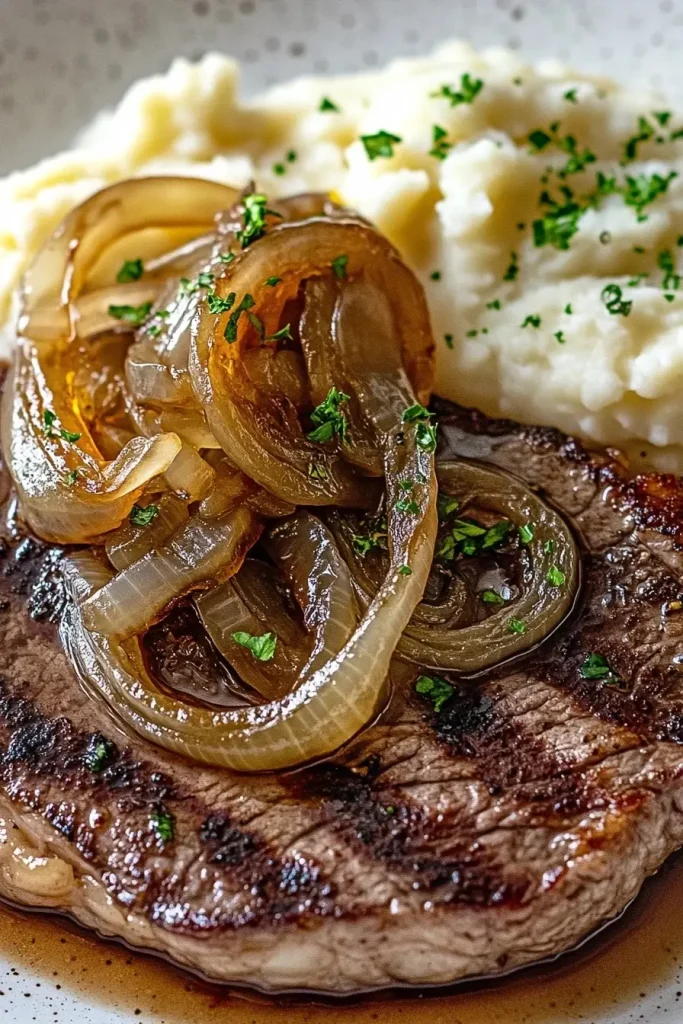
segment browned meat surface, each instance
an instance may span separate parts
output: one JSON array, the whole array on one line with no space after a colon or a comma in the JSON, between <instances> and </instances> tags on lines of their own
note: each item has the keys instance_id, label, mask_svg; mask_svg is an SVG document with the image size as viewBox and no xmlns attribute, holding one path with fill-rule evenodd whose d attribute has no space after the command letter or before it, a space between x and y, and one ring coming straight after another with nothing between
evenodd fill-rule
<instances>
[{"instance_id":1,"label":"browned meat surface","mask_svg":"<svg viewBox=\"0 0 683 1024\"><path fill-rule=\"evenodd\" d=\"M607 460L554 433L498 423L441 404L441 433L451 452L495 463L524 477L573 520L585 552L581 601L570 621L531 656L460 685L438 716L409 687L371 730L329 764L282 776L243 776L186 763L123 733L101 705L84 695L61 653L55 624L63 602L57 552L16 536L3 546L0 606L0 893L34 905L61 908L92 928L166 953L214 978L276 990L309 988L341 993L394 984L431 984L508 970L566 949L620 911L670 852L683 843L683 553L677 551L681 486L669 477L623 482ZM151 637L147 649L161 675L180 673L186 687L221 688L212 652L197 634L189 611L180 611ZM616 677L586 680L578 670L590 652L604 654Z\"/></svg>"}]
</instances>

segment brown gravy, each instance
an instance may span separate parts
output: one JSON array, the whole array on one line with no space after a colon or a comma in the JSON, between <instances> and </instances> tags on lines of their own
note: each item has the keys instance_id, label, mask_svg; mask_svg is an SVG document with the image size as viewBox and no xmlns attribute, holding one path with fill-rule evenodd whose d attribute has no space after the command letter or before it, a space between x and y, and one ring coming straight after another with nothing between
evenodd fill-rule
<instances>
[{"instance_id":1,"label":"brown gravy","mask_svg":"<svg viewBox=\"0 0 683 1024\"><path fill-rule=\"evenodd\" d=\"M0 982L0 1013L16 1020L18 1011L30 1008L29 999L50 1001L56 1022L69 1019L59 1011L66 991L131 1016L129 1020L160 1024L373 1024L379 1020L383 1024L568 1024L636 1009L640 1001L677 982L683 972L683 856L676 857L656 877L647 882L640 897L620 922L579 950L551 964L485 985L472 985L444 995L422 995L370 998L354 1004L334 1005L287 999L276 1003L256 996L238 995L220 987L206 984L154 957L133 953L117 944L101 942L59 918L0 909L0 950L14 968Z\"/></svg>"}]
</instances>

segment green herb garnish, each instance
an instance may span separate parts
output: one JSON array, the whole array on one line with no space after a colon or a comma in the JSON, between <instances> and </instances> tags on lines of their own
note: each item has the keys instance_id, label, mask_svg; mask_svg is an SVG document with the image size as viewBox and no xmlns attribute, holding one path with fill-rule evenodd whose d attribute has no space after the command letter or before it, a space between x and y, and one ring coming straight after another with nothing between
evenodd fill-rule
<instances>
[{"instance_id":1,"label":"green herb garnish","mask_svg":"<svg viewBox=\"0 0 683 1024\"><path fill-rule=\"evenodd\" d=\"M394 145L398 144L402 142L402 138L384 130L382 130L372 135L362 135L361 139L368 157L372 161L381 157L388 158L394 156Z\"/></svg>"},{"instance_id":2,"label":"green herb garnish","mask_svg":"<svg viewBox=\"0 0 683 1024\"><path fill-rule=\"evenodd\" d=\"M415 691L432 702L434 711L438 714L446 702L453 696L455 689L452 685L445 680L437 676L420 675L415 682Z\"/></svg>"},{"instance_id":3,"label":"green herb garnish","mask_svg":"<svg viewBox=\"0 0 683 1024\"><path fill-rule=\"evenodd\" d=\"M447 130L438 125L433 125L433 146L429 153L429 155L441 160L445 159L452 147L452 143L446 141L448 134Z\"/></svg>"},{"instance_id":4,"label":"green herb garnish","mask_svg":"<svg viewBox=\"0 0 683 1024\"><path fill-rule=\"evenodd\" d=\"M149 819L150 824L158 839L164 843L170 842L174 839L175 824L173 815L161 805L152 812Z\"/></svg>"},{"instance_id":5,"label":"green herb garnish","mask_svg":"<svg viewBox=\"0 0 683 1024\"><path fill-rule=\"evenodd\" d=\"M625 204L635 208L638 221L642 222L648 218L643 213L643 209L661 195L666 192L671 181L678 176L678 172L672 171L665 177L659 174L655 173L650 176L643 174L634 177L626 175L626 186L623 193Z\"/></svg>"},{"instance_id":6,"label":"green herb garnish","mask_svg":"<svg viewBox=\"0 0 683 1024\"><path fill-rule=\"evenodd\" d=\"M562 586L566 581L566 574L556 565L552 565L548 571L546 577L547 581L553 586L558 587Z\"/></svg>"},{"instance_id":7,"label":"green herb garnish","mask_svg":"<svg viewBox=\"0 0 683 1024\"><path fill-rule=\"evenodd\" d=\"M485 589L480 595L482 601L487 604L500 605L505 603L504 599L497 591L490 589Z\"/></svg>"},{"instance_id":8,"label":"green herb garnish","mask_svg":"<svg viewBox=\"0 0 683 1024\"><path fill-rule=\"evenodd\" d=\"M262 237L266 229L266 215L281 217L278 212L267 209L267 195L258 193L253 193L244 197L243 202L244 207L243 220L243 226L235 233L243 249L246 249L252 243Z\"/></svg>"},{"instance_id":9,"label":"green herb garnish","mask_svg":"<svg viewBox=\"0 0 683 1024\"><path fill-rule=\"evenodd\" d=\"M508 626L509 632L517 634L524 634L527 628L526 623L522 620L515 618L510 618Z\"/></svg>"},{"instance_id":10,"label":"green herb garnish","mask_svg":"<svg viewBox=\"0 0 683 1024\"><path fill-rule=\"evenodd\" d=\"M132 524L139 527L146 527L156 518L160 511L159 506L152 504L145 506L134 504L129 515L129 519Z\"/></svg>"},{"instance_id":11,"label":"green herb garnish","mask_svg":"<svg viewBox=\"0 0 683 1024\"><path fill-rule=\"evenodd\" d=\"M529 314L522 323L521 326L523 328L530 326L537 329L541 326L541 316L537 314Z\"/></svg>"},{"instance_id":12,"label":"green herb garnish","mask_svg":"<svg viewBox=\"0 0 683 1024\"><path fill-rule=\"evenodd\" d=\"M621 315L625 317L630 314L632 307L632 301L623 300L623 293L621 287L615 283L610 283L604 287L601 293L601 298L610 314L615 315Z\"/></svg>"},{"instance_id":13,"label":"green herb garnish","mask_svg":"<svg viewBox=\"0 0 683 1024\"><path fill-rule=\"evenodd\" d=\"M407 565L402 565L398 571L400 576L410 576L413 574L413 570Z\"/></svg>"},{"instance_id":14,"label":"green herb garnish","mask_svg":"<svg viewBox=\"0 0 683 1024\"><path fill-rule=\"evenodd\" d=\"M113 759L116 753L116 747L114 743L110 741L100 734L96 734L91 737L83 758L84 763L88 770L94 773L98 773L104 770Z\"/></svg>"},{"instance_id":15,"label":"green herb garnish","mask_svg":"<svg viewBox=\"0 0 683 1024\"><path fill-rule=\"evenodd\" d=\"M576 104L578 101L576 88L572 88L563 93L563 98L567 101Z\"/></svg>"},{"instance_id":16,"label":"green herb garnish","mask_svg":"<svg viewBox=\"0 0 683 1024\"><path fill-rule=\"evenodd\" d=\"M255 301L252 295L247 293L231 314L225 328L224 335L225 340L229 343L233 343L237 337L238 323L241 315L250 309L255 305Z\"/></svg>"},{"instance_id":17,"label":"green herb garnish","mask_svg":"<svg viewBox=\"0 0 683 1024\"><path fill-rule=\"evenodd\" d=\"M326 443L336 436L343 440L346 436L347 426L346 418L341 409L341 405L349 400L349 396L333 386L329 391L325 399L311 413L311 420L316 428L307 435L310 440L317 443Z\"/></svg>"},{"instance_id":18,"label":"green herb garnish","mask_svg":"<svg viewBox=\"0 0 683 1024\"><path fill-rule=\"evenodd\" d=\"M404 411L402 418L402 423L416 423L416 434L415 439L417 445L427 452L433 452L436 448L436 427L430 424L431 414L421 404L415 403Z\"/></svg>"},{"instance_id":19,"label":"green herb garnish","mask_svg":"<svg viewBox=\"0 0 683 1024\"><path fill-rule=\"evenodd\" d=\"M126 305L110 305L108 308L108 314L115 319L126 322L136 327L140 326L150 315L152 308L152 302L146 302L138 306Z\"/></svg>"},{"instance_id":20,"label":"green herb garnish","mask_svg":"<svg viewBox=\"0 0 683 1024\"><path fill-rule=\"evenodd\" d=\"M519 533L520 541L523 545L527 545L531 543L534 537L535 530L533 524L529 523L524 523L519 529Z\"/></svg>"},{"instance_id":21,"label":"green herb garnish","mask_svg":"<svg viewBox=\"0 0 683 1024\"><path fill-rule=\"evenodd\" d=\"M321 99L320 104L318 108L320 112L340 112L340 109L332 100L325 96Z\"/></svg>"},{"instance_id":22,"label":"green herb garnish","mask_svg":"<svg viewBox=\"0 0 683 1024\"><path fill-rule=\"evenodd\" d=\"M331 267L334 274L340 281L346 277L349 258L348 254L341 254L332 261Z\"/></svg>"},{"instance_id":23,"label":"green herb garnish","mask_svg":"<svg viewBox=\"0 0 683 1024\"><path fill-rule=\"evenodd\" d=\"M515 281L517 278L519 270L518 259L517 253L513 251L510 254L510 262L503 276L503 281Z\"/></svg>"},{"instance_id":24,"label":"green herb garnish","mask_svg":"<svg viewBox=\"0 0 683 1024\"><path fill-rule=\"evenodd\" d=\"M586 679L599 679L614 680L619 677L614 673L607 660L602 654L595 652L591 652L586 657L579 669L580 677Z\"/></svg>"},{"instance_id":25,"label":"green herb garnish","mask_svg":"<svg viewBox=\"0 0 683 1024\"><path fill-rule=\"evenodd\" d=\"M442 85L439 90L431 94L432 97L443 98L448 99L451 106L456 106L460 104L471 104L484 86L484 82L480 79L473 79L469 73L465 73L461 75L460 86L458 90L449 85Z\"/></svg>"},{"instance_id":26,"label":"green herb garnish","mask_svg":"<svg viewBox=\"0 0 683 1024\"><path fill-rule=\"evenodd\" d=\"M236 292L229 293L225 298L220 297L214 292L210 292L207 296L208 309L211 314L218 315L228 312L233 308L236 298Z\"/></svg>"},{"instance_id":27,"label":"green herb garnish","mask_svg":"<svg viewBox=\"0 0 683 1024\"><path fill-rule=\"evenodd\" d=\"M556 340L559 344L563 344L567 341L564 332L561 330L559 330L553 333Z\"/></svg>"},{"instance_id":28,"label":"green herb garnish","mask_svg":"<svg viewBox=\"0 0 683 1024\"><path fill-rule=\"evenodd\" d=\"M269 287L273 287L280 283L282 279L276 276L272 276L265 279L264 285Z\"/></svg>"},{"instance_id":29,"label":"green herb garnish","mask_svg":"<svg viewBox=\"0 0 683 1024\"><path fill-rule=\"evenodd\" d=\"M122 284L134 282L138 280L143 276L144 270L143 262L140 258L133 260L127 260L123 263L116 276L117 282Z\"/></svg>"},{"instance_id":30,"label":"green herb garnish","mask_svg":"<svg viewBox=\"0 0 683 1024\"><path fill-rule=\"evenodd\" d=\"M77 469L71 469L65 474L64 478L64 482L68 487L72 487L77 483L79 472Z\"/></svg>"},{"instance_id":31,"label":"green herb garnish","mask_svg":"<svg viewBox=\"0 0 683 1024\"><path fill-rule=\"evenodd\" d=\"M50 438L59 437L68 443L75 443L83 436L79 433L69 431L64 428L59 428L55 429L54 425L57 421L58 417L51 409L45 409L43 413L43 432L44 436Z\"/></svg>"},{"instance_id":32,"label":"green herb garnish","mask_svg":"<svg viewBox=\"0 0 683 1024\"><path fill-rule=\"evenodd\" d=\"M277 642L277 638L273 633L269 632L259 636L250 634L243 631L232 632L232 639L238 644L244 647L250 651L254 658L260 661L265 662L272 660L275 654Z\"/></svg>"}]
</instances>

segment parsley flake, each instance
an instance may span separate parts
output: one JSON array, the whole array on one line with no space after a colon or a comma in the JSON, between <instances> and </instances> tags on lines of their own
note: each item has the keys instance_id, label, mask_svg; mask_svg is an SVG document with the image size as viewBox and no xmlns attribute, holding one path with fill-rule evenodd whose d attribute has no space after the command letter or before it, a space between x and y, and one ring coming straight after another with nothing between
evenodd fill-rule
<instances>
[{"instance_id":1,"label":"parsley flake","mask_svg":"<svg viewBox=\"0 0 683 1024\"><path fill-rule=\"evenodd\" d=\"M234 253L230 252L225 253L221 253L219 257L221 263L225 264L229 264L234 261L236 257Z\"/></svg>"},{"instance_id":2,"label":"parsley flake","mask_svg":"<svg viewBox=\"0 0 683 1024\"><path fill-rule=\"evenodd\" d=\"M134 282L138 280L143 276L144 270L143 262L140 258L133 260L127 260L123 263L116 276L117 282L122 284Z\"/></svg>"},{"instance_id":3,"label":"parsley flake","mask_svg":"<svg viewBox=\"0 0 683 1024\"><path fill-rule=\"evenodd\" d=\"M211 314L218 315L228 312L233 308L236 298L236 292L229 293L225 298L220 297L214 292L210 292L207 296L208 309Z\"/></svg>"},{"instance_id":4,"label":"parsley flake","mask_svg":"<svg viewBox=\"0 0 683 1024\"><path fill-rule=\"evenodd\" d=\"M436 282L441 280L441 271L437 270L431 272L430 277L431 280Z\"/></svg>"},{"instance_id":5,"label":"parsley flake","mask_svg":"<svg viewBox=\"0 0 683 1024\"><path fill-rule=\"evenodd\" d=\"M669 291L677 291L680 285L680 276L676 271L673 257L670 250L664 250L658 254L658 267L663 271L664 275L662 283L662 289Z\"/></svg>"},{"instance_id":6,"label":"parsley flake","mask_svg":"<svg viewBox=\"0 0 683 1024\"><path fill-rule=\"evenodd\" d=\"M243 202L244 209L243 216L243 226L235 233L243 249L244 249L264 235L266 228L266 215L281 217L278 213L267 208L267 195L259 193L252 193L244 197Z\"/></svg>"},{"instance_id":7,"label":"parsley flake","mask_svg":"<svg viewBox=\"0 0 683 1024\"><path fill-rule=\"evenodd\" d=\"M498 299L494 299L486 304L486 308L490 310L494 310L499 311L501 308L501 301Z\"/></svg>"},{"instance_id":8,"label":"parsley flake","mask_svg":"<svg viewBox=\"0 0 683 1024\"><path fill-rule=\"evenodd\" d=\"M238 306L232 312L225 329L224 334L225 340L229 343L236 341L237 335L238 324L241 314L250 309L255 305L255 301L252 295L247 292Z\"/></svg>"},{"instance_id":9,"label":"parsley flake","mask_svg":"<svg viewBox=\"0 0 683 1024\"><path fill-rule=\"evenodd\" d=\"M633 305L632 301L627 301L623 299L623 293L621 287L615 283L610 283L604 287L601 293L601 298L609 313L613 315L621 315L625 317L629 315Z\"/></svg>"},{"instance_id":10,"label":"parsley flake","mask_svg":"<svg viewBox=\"0 0 683 1024\"><path fill-rule=\"evenodd\" d=\"M624 162L635 161L639 145L651 139L656 133L654 128L645 117L640 116L638 120L638 128L637 133L627 140L624 147Z\"/></svg>"},{"instance_id":11,"label":"parsley flake","mask_svg":"<svg viewBox=\"0 0 683 1024\"><path fill-rule=\"evenodd\" d=\"M407 565L402 565L398 571L400 576L410 576L413 574L413 570Z\"/></svg>"},{"instance_id":12,"label":"parsley flake","mask_svg":"<svg viewBox=\"0 0 683 1024\"><path fill-rule=\"evenodd\" d=\"M482 601L487 604L501 605L505 603L504 598L497 592L491 589L483 590L480 595Z\"/></svg>"},{"instance_id":13,"label":"parsley flake","mask_svg":"<svg viewBox=\"0 0 683 1024\"><path fill-rule=\"evenodd\" d=\"M349 396L333 386L329 391L325 399L311 413L311 421L316 428L307 435L310 440L316 443L327 443L336 436L343 440L346 436L347 426L346 418L340 408L343 403L349 400Z\"/></svg>"},{"instance_id":14,"label":"parsley flake","mask_svg":"<svg viewBox=\"0 0 683 1024\"><path fill-rule=\"evenodd\" d=\"M444 160L452 148L452 143L446 142L448 134L447 130L440 126L435 124L432 129L433 133L433 146L429 153L429 155L441 160Z\"/></svg>"},{"instance_id":15,"label":"parsley flake","mask_svg":"<svg viewBox=\"0 0 683 1024\"><path fill-rule=\"evenodd\" d=\"M416 423L416 432L415 439L418 446L427 452L433 452L436 447L436 427L430 424L431 414L421 404L415 403L404 411L402 417L402 423Z\"/></svg>"},{"instance_id":16,"label":"parsley flake","mask_svg":"<svg viewBox=\"0 0 683 1024\"><path fill-rule=\"evenodd\" d=\"M159 513L159 506L152 504L145 506L134 504L129 515L129 519L132 524L139 527L146 527L156 518Z\"/></svg>"},{"instance_id":17,"label":"parsley flake","mask_svg":"<svg viewBox=\"0 0 683 1024\"><path fill-rule=\"evenodd\" d=\"M565 100L574 104L578 103L577 88L571 88L564 93L563 97Z\"/></svg>"},{"instance_id":18,"label":"parsley flake","mask_svg":"<svg viewBox=\"0 0 683 1024\"><path fill-rule=\"evenodd\" d=\"M264 285L269 287L273 287L280 283L282 279L276 276L271 276L265 280Z\"/></svg>"},{"instance_id":19,"label":"parsley flake","mask_svg":"<svg viewBox=\"0 0 683 1024\"><path fill-rule=\"evenodd\" d=\"M558 566L553 564L548 571L546 576L547 580L552 586L559 587L563 585L566 581L566 575Z\"/></svg>"},{"instance_id":20,"label":"parsley flake","mask_svg":"<svg viewBox=\"0 0 683 1024\"><path fill-rule=\"evenodd\" d=\"M342 280L346 278L349 258L348 254L341 254L332 261L331 266L333 273L337 279Z\"/></svg>"},{"instance_id":21,"label":"parsley flake","mask_svg":"<svg viewBox=\"0 0 683 1024\"><path fill-rule=\"evenodd\" d=\"M340 108L329 98L326 96L321 99L318 110L321 112L340 112Z\"/></svg>"},{"instance_id":22,"label":"parsley flake","mask_svg":"<svg viewBox=\"0 0 683 1024\"><path fill-rule=\"evenodd\" d=\"M136 327L140 326L148 317L152 308L152 301L137 306L127 305L109 305L108 310L108 314L113 318L130 324Z\"/></svg>"},{"instance_id":23,"label":"parsley flake","mask_svg":"<svg viewBox=\"0 0 683 1024\"><path fill-rule=\"evenodd\" d=\"M503 276L503 281L515 281L517 278L519 270L518 259L518 254L514 251L510 253L510 262Z\"/></svg>"},{"instance_id":24,"label":"parsley flake","mask_svg":"<svg viewBox=\"0 0 683 1024\"><path fill-rule=\"evenodd\" d=\"M102 771L109 765L116 755L117 751L115 744L99 733L91 736L83 758L84 763L88 770L94 773L98 773Z\"/></svg>"},{"instance_id":25,"label":"parsley flake","mask_svg":"<svg viewBox=\"0 0 683 1024\"><path fill-rule=\"evenodd\" d=\"M524 545L530 544L534 537L534 526L530 523L524 523L519 529L519 535L521 543Z\"/></svg>"},{"instance_id":26,"label":"parsley flake","mask_svg":"<svg viewBox=\"0 0 683 1024\"><path fill-rule=\"evenodd\" d=\"M438 714L446 702L453 696L455 689L452 685L445 680L437 676L420 675L415 683L415 691L432 702L434 711Z\"/></svg>"},{"instance_id":27,"label":"parsley flake","mask_svg":"<svg viewBox=\"0 0 683 1024\"><path fill-rule=\"evenodd\" d=\"M531 132L528 137L532 152L539 152L546 148L552 141L552 136L540 129Z\"/></svg>"},{"instance_id":28,"label":"parsley flake","mask_svg":"<svg viewBox=\"0 0 683 1024\"><path fill-rule=\"evenodd\" d=\"M522 323L521 326L523 328L530 326L537 329L541 326L542 321L540 315L536 314L529 314Z\"/></svg>"},{"instance_id":29,"label":"parsley flake","mask_svg":"<svg viewBox=\"0 0 683 1024\"><path fill-rule=\"evenodd\" d=\"M444 341L447 347L451 350L454 348L454 337L452 333L445 333L444 336Z\"/></svg>"},{"instance_id":30,"label":"parsley flake","mask_svg":"<svg viewBox=\"0 0 683 1024\"><path fill-rule=\"evenodd\" d=\"M62 427L58 428L53 427L59 417L50 409L45 409L43 413L43 433L46 438L60 438L68 443L75 443L82 437L81 433L69 431Z\"/></svg>"},{"instance_id":31,"label":"parsley flake","mask_svg":"<svg viewBox=\"0 0 683 1024\"><path fill-rule=\"evenodd\" d=\"M238 631L231 634L233 641L249 650L255 659L264 662L272 660L275 654L277 642L277 638L273 633L268 632L259 636L250 634L243 631Z\"/></svg>"},{"instance_id":32,"label":"parsley flake","mask_svg":"<svg viewBox=\"0 0 683 1024\"><path fill-rule=\"evenodd\" d=\"M573 313L573 308L570 302L564 307L564 313L567 315L572 315Z\"/></svg>"},{"instance_id":33,"label":"parsley flake","mask_svg":"<svg viewBox=\"0 0 683 1024\"><path fill-rule=\"evenodd\" d=\"M164 843L170 842L174 839L175 826L174 816L160 804L150 816L149 823L156 835L157 839Z\"/></svg>"},{"instance_id":34,"label":"parsley flake","mask_svg":"<svg viewBox=\"0 0 683 1024\"><path fill-rule=\"evenodd\" d=\"M64 477L64 482L68 487L72 487L77 483L79 472L77 469L72 469L67 472Z\"/></svg>"},{"instance_id":35,"label":"parsley flake","mask_svg":"<svg viewBox=\"0 0 683 1024\"><path fill-rule=\"evenodd\" d=\"M452 107L462 104L471 104L484 87L484 82L480 79L473 79L469 73L464 73L461 77L459 90L456 89L449 85L443 85L435 92L430 95L433 97L448 99Z\"/></svg>"},{"instance_id":36,"label":"parsley flake","mask_svg":"<svg viewBox=\"0 0 683 1024\"><path fill-rule=\"evenodd\" d=\"M525 633L527 628L526 624L524 621L517 618L510 618L508 625L508 630L512 633L521 635Z\"/></svg>"},{"instance_id":37,"label":"parsley flake","mask_svg":"<svg viewBox=\"0 0 683 1024\"><path fill-rule=\"evenodd\" d=\"M626 186L623 191L624 203L635 208L638 221L642 222L648 218L643 213L643 209L668 190L670 182L678 176L677 171L672 171L665 177L656 173L650 176L643 174L634 177L626 175Z\"/></svg>"},{"instance_id":38,"label":"parsley flake","mask_svg":"<svg viewBox=\"0 0 683 1024\"><path fill-rule=\"evenodd\" d=\"M394 156L394 145L398 144L402 142L402 138L384 130L381 130L373 135L364 135L360 137L370 161L383 157L388 158Z\"/></svg>"},{"instance_id":39,"label":"parsley flake","mask_svg":"<svg viewBox=\"0 0 683 1024\"><path fill-rule=\"evenodd\" d=\"M561 329L554 332L554 336L556 340L559 344L566 344L566 338L564 333Z\"/></svg>"},{"instance_id":40,"label":"parsley flake","mask_svg":"<svg viewBox=\"0 0 683 1024\"><path fill-rule=\"evenodd\" d=\"M580 676L584 679L597 679L614 680L618 677L613 671L609 664L608 660L601 654L597 652L591 652L586 657L579 669Z\"/></svg>"}]
</instances>

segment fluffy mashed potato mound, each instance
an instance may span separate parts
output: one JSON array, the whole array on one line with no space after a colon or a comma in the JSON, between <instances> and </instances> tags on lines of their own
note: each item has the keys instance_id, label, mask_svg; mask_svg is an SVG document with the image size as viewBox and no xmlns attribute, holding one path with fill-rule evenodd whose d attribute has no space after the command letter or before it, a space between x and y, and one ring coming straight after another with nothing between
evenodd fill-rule
<instances>
[{"instance_id":1,"label":"fluffy mashed potato mound","mask_svg":"<svg viewBox=\"0 0 683 1024\"><path fill-rule=\"evenodd\" d=\"M242 187L252 180L270 195L325 189L372 220L400 249L426 285L438 349L438 393L493 414L556 427L604 443L655 452L661 468L683 468L683 292L678 292L683 233L683 121L654 94L629 92L610 81L584 75L554 61L531 67L503 48L477 53L465 44L450 43L425 60L399 60L375 74L295 80L247 102L239 99L237 65L214 54L194 64L178 59L168 73L136 83L113 113L103 114L69 151L0 181L0 315L6 347L12 343L13 290L34 253L67 212L95 190L124 177L162 173L194 174Z\"/></svg>"}]
</instances>

